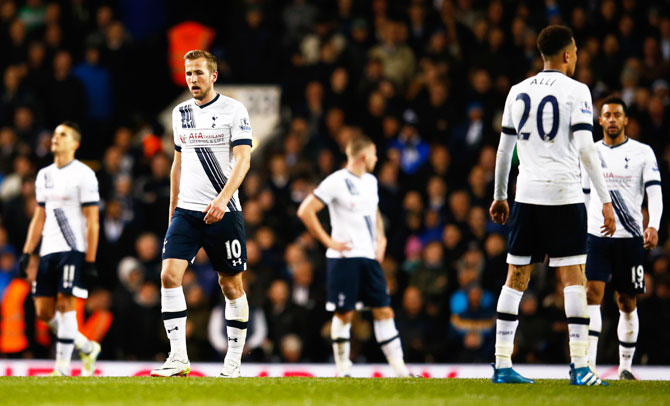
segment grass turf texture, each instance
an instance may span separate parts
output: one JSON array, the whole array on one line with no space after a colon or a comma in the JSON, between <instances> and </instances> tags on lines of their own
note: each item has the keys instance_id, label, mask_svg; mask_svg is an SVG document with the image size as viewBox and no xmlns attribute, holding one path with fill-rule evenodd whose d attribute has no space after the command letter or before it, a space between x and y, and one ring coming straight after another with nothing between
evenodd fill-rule
<instances>
[{"instance_id":1,"label":"grass turf texture","mask_svg":"<svg viewBox=\"0 0 670 406\"><path fill-rule=\"evenodd\" d=\"M160 378L138 377L121 378L43 377L0 377L0 404L5 405L140 405L294 405L394 405L524 405L528 404L539 405L670 405L670 381L611 382L611 387L571 387L566 380L541 380L533 385L493 384L483 379L349 379L319 378L247 378L231 379L209 378Z\"/></svg>"}]
</instances>

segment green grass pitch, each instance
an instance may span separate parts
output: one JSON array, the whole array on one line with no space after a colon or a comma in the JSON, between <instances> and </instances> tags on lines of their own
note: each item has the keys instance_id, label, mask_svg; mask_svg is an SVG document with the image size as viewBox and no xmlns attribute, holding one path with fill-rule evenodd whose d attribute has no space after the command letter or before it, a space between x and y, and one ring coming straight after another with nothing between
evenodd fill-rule
<instances>
[{"instance_id":1,"label":"green grass pitch","mask_svg":"<svg viewBox=\"0 0 670 406\"><path fill-rule=\"evenodd\" d=\"M248 378L230 379L208 378L161 378L139 377L120 378L102 377L85 378L79 377L0 377L0 405L128 405L133 406L156 405L166 406L181 405L335 405L339 406L406 405L571 405L578 406L670 405L670 381L611 382L611 387L572 387L567 380L541 380L533 385L495 385L483 379L380 379L290 378Z\"/></svg>"}]
</instances>

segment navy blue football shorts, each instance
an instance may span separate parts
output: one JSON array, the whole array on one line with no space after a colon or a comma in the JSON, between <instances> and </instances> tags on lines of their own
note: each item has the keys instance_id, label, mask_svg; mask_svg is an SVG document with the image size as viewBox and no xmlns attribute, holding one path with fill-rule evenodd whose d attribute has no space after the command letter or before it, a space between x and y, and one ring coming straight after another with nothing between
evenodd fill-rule
<instances>
[{"instance_id":1,"label":"navy blue football shorts","mask_svg":"<svg viewBox=\"0 0 670 406\"><path fill-rule=\"evenodd\" d=\"M387 307L391 303L384 274L379 263L375 260L366 258L327 258L327 296L326 311L344 312L357 309L357 302L364 307Z\"/></svg>"},{"instance_id":2,"label":"navy blue football shorts","mask_svg":"<svg viewBox=\"0 0 670 406\"><path fill-rule=\"evenodd\" d=\"M612 282L614 288L617 292L631 294L641 294L645 292L644 261L643 237L623 238L607 238L599 237L589 234L587 238L587 250L586 273L587 280L592 281Z\"/></svg>"},{"instance_id":3,"label":"navy blue football shorts","mask_svg":"<svg viewBox=\"0 0 670 406\"><path fill-rule=\"evenodd\" d=\"M33 287L33 296L38 297L55 297L60 293L85 299L88 297L88 292L83 282L83 268L85 257L85 253L73 250L48 254L40 257L37 274Z\"/></svg>"},{"instance_id":4,"label":"navy blue football shorts","mask_svg":"<svg viewBox=\"0 0 670 406\"><path fill-rule=\"evenodd\" d=\"M186 260L192 262L201 247L205 250L214 269L218 272L229 275L234 275L246 270L247 258L244 220L242 212L234 211L226 213L220 221L210 224L204 222L205 213L180 208L176 208L166 234L162 254L162 260L173 258Z\"/></svg>"},{"instance_id":5,"label":"navy blue football shorts","mask_svg":"<svg viewBox=\"0 0 670 406\"><path fill-rule=\"evenodd\" d=\"M554 206L546 206L514 202L509 219L511 230L508 237L508 253L507 260L508 264L521 266L544 261L545 256L549 256L549 266L555 267L585 264L586 260L586 245L587 223L586 209L584 203Z\"/></svg>"}]
</instances>

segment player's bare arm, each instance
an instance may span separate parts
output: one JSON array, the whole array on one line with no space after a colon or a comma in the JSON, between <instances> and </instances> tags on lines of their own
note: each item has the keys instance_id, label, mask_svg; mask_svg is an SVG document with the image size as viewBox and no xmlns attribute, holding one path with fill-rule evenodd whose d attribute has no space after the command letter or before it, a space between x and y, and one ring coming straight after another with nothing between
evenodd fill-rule
<instances>
[{"instance_id":1,"label":"player's bare arm","mask_svg":"<svg viewBox=\"0 0 670 406\"><path fill-rule=\"evenodd\" d=\"M604 219L604 223L601 227L601 232L606 236L613 236L616 230L616 221L614 215L613 207L611 202L603 204L603 208L602 210Z\"/></svg>"},{"instance_id":2,"label":"player's bare arm","mask_svg":"<svg viewBox=\"0 0 670 406\"><path fill-rule=\"evenodd\" d=\"M387 239L385 233L384 223L382 215L379 209L377 210L376 233L377 236L376 241L376 249L375 256L378 262L381 263L383 262L387 245Z\"/></svg>"},{"instance_id":3,"label":"player's bare arm","mask_svg":"<svg viewBox=\"0 0 670 406\"><path fill-rule=\"evenodd\" d=\"M582 164L589 176L592 185L598 194L600 201L604 202L602 211L604 220L601 230L604 236L609 237L613 236L616 230L616 222L609 192L606 186L595 146L593 142L593 137L591 131L575 131L574 137Z\"/></svg>"},{"instance_id":4,"label":"player's bare arm","mask_svg":"<svg viewBox=\"0 0 670 406\"><path fill-rule=\"evenodd\" d=\"M170 224L173 214L178 202L179 188L181 173L181 151L175 151L172 165L170 175L170 199L169 216L168 225Z\"/></svg>"},{"instance_id":5,"label":"player's bare arm","mask_svg":"<svg viewBox=\"0 0 670 406\"><path fill-rule=\"evenodd\" d=\"M90 205L82 208L82 211L86 219L86 229L87 249L85 257L85 261L89 263L95 262L99 238L99 209L98 205Z\"/></svg>"},{"instance_id":6,"label":"player's bare arm","mask_svg":"<svg viewBox=\"0 0 670 406\"><path fill-rule=\"evenodd\" d=\"M45 222L46 216L46 212L44 207L38 205L35 209L33 216L30 223L26 240L23 249L23 253L32 254L35 250L41 238Z\"/></svg>"},{"instance_id":7,"label":"player's bare arm","mask_svg":"<svg viewBox=\"0 0 670 406\"><path fill-rule=\"evenodd\" d=\"M19 268L20 276L26 275L26 270L30 261L30 257L34 252L40 240L44 226L46 217L46 212L44 207L38 205L35 210L29 226L28 232L23 249L23 254L19 260Z\"/></svg>"},{"instance_id":8,"label":"player's bare arm","mask_svg":"<svg viewBox=\"0 0 670 406\"><path fill-rule=\"evenodd\" d=\"M233 148L233 154L235 159L235 163L232 169L231 175L227 183L217 197L202 211L207 213L204 220L207 225L219 221L223 218L228 203L235 192L238 189L250 168L250 164L251 146L247 145L238 145Z\"/></svg>"},{"instance_id":9,"label":"player's bare arm","mask_svg":"<svg viewBox=\"0 0 670 406\"><path fill-rule=\"evenodd\" d=\"M301 204L297 212L298 216L305 225L308 231L319 240L322 244L328 248L331 248L339 252L348 251L351 247L349 242L341 242L333 240L329 234L325 231L316 214L325 207L324 203L311 193Z\"/></svg>"}]
</instances>

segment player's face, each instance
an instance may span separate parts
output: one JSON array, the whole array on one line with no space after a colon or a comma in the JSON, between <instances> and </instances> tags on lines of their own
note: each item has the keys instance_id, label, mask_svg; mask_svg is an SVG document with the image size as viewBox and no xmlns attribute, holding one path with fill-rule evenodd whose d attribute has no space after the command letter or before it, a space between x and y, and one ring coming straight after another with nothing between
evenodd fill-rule
<instances>
[{"instance_id":1,"label":"player's face","mask_svg":"<svg viewBox=\"0 0 670 406\"><path fill-rule=\"evenodd\" d=\"M617 138L623 131L628 122L628 119L625 114L623 107L619 104L604 104L601 110L601 114L599 118L599 122L605 134L612 139Z\"/></svg>"},{"instance_id":2,"label":"player's face","mask_svg":"<svg viewBox=\"0 0 670 406\"><path fill-rule=\"evenodd\" d=\"M572 45L568 48L567 52L569 57L568 62L568 64L567 75L571 77L574 76L577 60L577 47L573 37L572 41Z\"/></svg>"},{"instance_id":3,"label":"player's face","mask_svg":"<svg viewBox=\"0 0 670 406\"><path fill-rule=\"evenodd\" d=\"M210 72L205 58L197 58L199 59L187 60L185 62L185 72L187 84L192 95L197 100L202 100L206 98L213 89L213 84L216 80L217 76L217 72Z\"/></svg>"},{"instance_id":4,"label":"player's face","mask_svg":"<svg viewBox=\"0 0 670 406\"><path fill-rule=\"evenodd\" d=\"M366 166L367 172L372 172L374 169L378 159L377 155L376 146L372 144L363 150L363 154Z\"/></svg>"},{"instance_id":5,"label":"player's face","mask_svg":"<svg viewBox=\"0 0 670 406\"><path fill-rule=\"evenodd\" d=\"M76 150L80 143L74 138L74 130L67 126L63 125L59 125L54 131L51 140L51 152L54 154L65 152L72 152Z\"/></svg>"}]
</instances>

